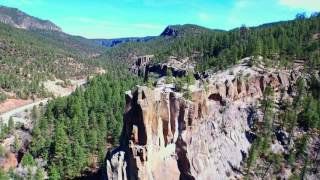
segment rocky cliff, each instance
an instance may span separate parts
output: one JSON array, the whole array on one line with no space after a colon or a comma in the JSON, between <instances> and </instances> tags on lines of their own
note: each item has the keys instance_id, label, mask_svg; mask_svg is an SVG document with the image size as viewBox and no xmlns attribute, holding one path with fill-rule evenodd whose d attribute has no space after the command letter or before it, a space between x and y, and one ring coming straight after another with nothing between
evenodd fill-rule
<instances>
[{"instance_id":1,"label":"rocky cliff","mask_svg":"<svg viewBox=\"0 0 320 180\"><path fill-rule=\"evenodd\" d=\"M139 86L136 91L126 93L126 104L123 129L120 147L110 152L107 157L106 175L108 179L184 179L223 179L238 178L242 176L240 169L243 159L247 156L250 145L250 125L254 119L261 121L261 114L252 112L252 108L257 105L262 97L264 88L269 85L276 91L276 100L287 96L299 74L298 71L279 71L263 68L251 67L246 64L247 58L243 63L225 71L218 72L205 79L198 80L195 85L189 87L192 93L191 99L185 99L181 92L175 92L168 83L153 89Z\"/></svg>"},{"instance_id":2,"label":"rocky cliff","mask_svg":"<svg viewBox=\"0 0 320 180\"><path fill-rule=\"evenodd\" d=\"M166 27L164 31L160 34L160 36L165 37L170 37L168 36L175 37L179 37L189 35L193 36L197 36L202 34L214 31L214 30L202 27L197 25L189 24L186 24L182 25L171 25Z\"/></svg>"},{"instance_id":3,"label":"rocky cliff","mask_svg":"<svg viewBox=\"0 0 320 180\"><path fill-rule=\"evenodd\" d=\"M6 24L7 24L16 28L31 30L32 29L36 29L53 31L57 31L62 32L61 28L56 25L50 21L46 20L42 20L35 17L33 17L15 8L11 8L3 6L0 6L0 22Z\"/></svg>"}]
</instances>

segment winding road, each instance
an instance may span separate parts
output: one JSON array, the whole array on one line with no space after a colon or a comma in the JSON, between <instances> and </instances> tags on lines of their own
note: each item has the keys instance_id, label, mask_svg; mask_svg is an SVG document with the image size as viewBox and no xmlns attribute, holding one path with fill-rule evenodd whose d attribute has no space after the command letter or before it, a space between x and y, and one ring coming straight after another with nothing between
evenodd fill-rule
<instances>
[{"instance_id":1,"label":"winding road","mask_svg":"<svg viewBox=\"0 0 320 180\"><path fill-rule=\"evenodd\" d=\"M19 113L20 114L23 112L31 110L34 106L37 106L42 103L45 104L43 105L48 104L47 103L49 99L47 97L46 99L42 99L42 100L31 103L17 108L10 111L6 112L2 114L0 114L0 119L2 123L7 123L10 117L13 117L13 120L16 122L21 122L23 123L25 118L21 117L19 117Z\"/></svg>"},{"instance_id":2,"label":"winding road","mask_svg":"<svg viewBox=\"0 0 320 180\"><path fill-rule=\"evenodd\" d=\"M34 106L37 106L42 103L44 105L46 105L51 98L45 98L29 104L25 105L19 107L3 113L1 114L0 115L0 122L4 123L8 123L8 119L9 121L10 117L13 117L14 122L19 122L23 123L26 121L25 114L26 111L30 112ZM78 80L73 82L75 86L81 86L85 84L86 84L87 81L82 79L83 80ZM75 87L72 91L65 93L60 94L60 96L67 96L71 94L75 89Z\"/></svg>"}]
</instances>

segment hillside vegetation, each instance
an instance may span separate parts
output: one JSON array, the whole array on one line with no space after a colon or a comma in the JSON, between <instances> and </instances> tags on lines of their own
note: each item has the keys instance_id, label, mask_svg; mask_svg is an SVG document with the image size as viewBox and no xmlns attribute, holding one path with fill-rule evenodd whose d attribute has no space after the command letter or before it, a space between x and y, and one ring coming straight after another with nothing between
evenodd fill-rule
<instances>
[{"instance_id":1,"label":"hillside vegetation","mask_svg":"<svg viewBox=\"0 0 320 180\"><path fill-rule=\"evenodd\" d=\"M319 65L319 49L320 17L319 13L313 13L309 18L302 14L298 14L295 20L272 23L263 25L256 27L248 27L244 26L228 31L212 30L193 25L173 26L169 26L162 34L162 35L147 42L135 43L133 42L120 45L107 51L105 55L111 58L126 59L133 55L156 54L154 62L162 62L166 61L168 56L187 57L195 57L192 59L198 62L197 70L202 71L206 70L210 68L221 69L236 63L240 59L254 55L261 55L268 59L272 59L270 64L287 66L297 59L302 60L308 60L308 63L313 64L315 67Z\"/></svg>"},{"instance_id":2,"label":"hillside vegetation","mask_svg":"<svg viewBox=\"0 0 320 180\"><path fill-rule=\"evenodd\" d=\"M89 40L79 37L71 36L60 32L38 31L31 31L23 30L11 27L5 24L0 23L0 88L3 91L12 92L16 92L21 98L25 98L32 94L39 96L47 96L40 82L51 78L58 78L64 80L71 77L85 77L95 72L97 68L96 61L91 55L101 53L103 49Z\"/></svg>"},{"instance_id":3,"label":"hillside vegetation","mask_svg":"<svg viewBox=\"0 0 320 180\"><path fill-rule=\"evenodd\" d=\"M30 153L36 158L44 158L48 163L49 174L52 179L60 179L71 178L79 176L90 167L95 168L103 164L106 151L106 145L113 145L117 144L121 131L125 99L124 98L124 91L131 89L137 84L141 83L141 80L136 77L131 77L126 73L120 71L116 71L109 74L97 77L91 80L85 90L79 88L69 97L58 98L50 102L45 113L38 121L33 132L33 139L30 148Z\"/></svg>"},{"instance_id":4,"label":"hillside vegetation","mask_svg":"<svg viewBox=\"0 0 320 180\"><path fill-rule=\"evenodd\" d=\"M264 170L269 166L279 170L281 163L292 164L301 162L306 164L306 171L314 170L315 163L308 160L309 156L306 150L307 144L314 132L318 132L320 127L319 74L314 74L320 65L320 13L315 13L308 17L302 14L297 15L295 20L262 25L257 27L248 27L244 26L229 31L213 30L194 25L182 25L168 26L160 36L143 42L128 42L106 49L85 38L69 35L64 33L37 29L27 30L18 29L8 25L0 23L0 102L5 99L5 92L14 92L21 98L27 98L31 96L44 97L48 95L41 82L49 79L58 78L64 80L77 77L83 78L96 72L99 67L107 70L106 74L92 78L84 88L78 88L71 96L55 98L49 102L46 108L41 109L34 121L34 128L30 130L32 137L31 144L25 149L25 153L22 158L22 166L29 167L37 166L48 173L49 179L70 179L81 176L87 171L95 170L103 165L107 149L118 144L122 123L125 104L124 93L142 83L142 79L128 72L127 65L132 56L137 55L154 54L155 56L152 63L165 62L169 56L175 56L179 58L188 57L195 62L197 71L216 70L225 69L232 65L237 64L241 58L253 56L250 66L261 65L290 69L293 65L294 61L301 60L305 66L304 76L308 79L308 84L302 80L298 81L296 89L298 93L294 96L293 102L277 102L282 111L274 111L276 103L272 101L273 89L265 88L261 107L264 111L264 123L261 127L254 123L253 132L257 135L241 170L245 171L248 179L252 170L263 177ZM294 147L287 147L290 153L283 155L275 155L270 150L269 145L274 136L277 127L291 134L297 129L304 134L302 138L294 139ZM186 99L191 99L191 92L183 88L194 84L195 80L191 73L181 78L173 78L172 73L167 81L173 84L175 89L184 93ZM304 178L304 172L297 172L293 175L293 179ZM9 176L13 179L23 178L13 172ZM34 160L43 160L47 163L39 165ZM154 82L145 82L150 88L154 87ZM273 117L277 117L277 125L273 124ZM11 128L7 128L7 133L12 133Z\"/></svg>"}]
</instances>

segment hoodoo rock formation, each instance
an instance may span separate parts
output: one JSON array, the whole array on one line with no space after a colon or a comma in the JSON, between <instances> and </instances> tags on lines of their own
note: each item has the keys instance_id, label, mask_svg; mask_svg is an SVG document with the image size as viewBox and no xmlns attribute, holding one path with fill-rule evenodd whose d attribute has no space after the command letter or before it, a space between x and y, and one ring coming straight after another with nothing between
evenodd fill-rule
<instances>
[{"instance_id":1,"label":"hoodoo rock formation","mask_svg":"<svg viewBox=\"0 0 320 180\"><path fill-rule=\"evenodd\" d=\"M167 84L153 89L139 86L135 91L126 93L126 104L123 129L120 146L108 154L106 169L107 179L155 179L227 179L241 177L242 173L238 170L251 145L248 135L253 114L250 109L258 104L262 96L264 88L269 84L276 92L276 99L285 96L297 78L297 72L268 70L263 68L253 68L243 63L227 70L213 74L206 79L198 81L190 87L192 92L191 99L185 99L182 94L173 90ZM262 119L257 112L257 121Z\"/></svg>"}]
</instances>

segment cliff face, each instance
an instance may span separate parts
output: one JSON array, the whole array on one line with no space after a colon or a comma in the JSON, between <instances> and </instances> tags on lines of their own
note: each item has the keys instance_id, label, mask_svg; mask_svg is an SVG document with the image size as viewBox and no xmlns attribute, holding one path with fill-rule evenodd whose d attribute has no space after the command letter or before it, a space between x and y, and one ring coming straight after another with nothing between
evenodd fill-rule
<instances>
[{"instance_id":1,"label":"cliff face","mask_svg":"<svg viewBox=\"0 0 320 180\"><path fill-rule=\"evenodd\" d=\"M250 147L250 140L249 127L254 115L251 110L258 102L265 87L269 84L276 92L276 98L285 97L297 77L296 73L269 71L251 68L243 64L225 71L214 74L206 80L208 84L207 88L199 81L191 87L192 95L190 100L186 100L179 92L175 92L166 85L152 89L145 87L139 87L136 91L126 93L126 107L120 147L110 152L107 158L107 179L213 179L226 179L241 176L238 170L242 160L247 154ZM258 112L257 119L261 119ZM285 93L281 95L280 90Z\"/></svg>"},{"instance_id":2,"label":"cliff face","mask_svg":"<svg viewBox=\"0 0 320 180\"><path fill-rule=\"evenodd\" d=\"M215 30L205 28L203 27L191 24L186 24L182 25L171 25L165 28L165 29L161 34L160 36L164 37L173 36L173 37L190 35L193 36L201 35L201 34L210 32Z\"/></svg>"},{"instance_id":3,"label":"cliff face","mask_svg":"<svg viewBox=\"0 0 320 180\"><path fill-rule=\"evenodd\" d=\"M31 30L32 29L36 29L53 31L57 31L62 32L61 28L56 25L50 21L46 20L42 20L35 17L33 17L23 12L18 10L18 9L6 7L4 6L0 6L0 22L6 24L7 24L16 28Z\"/></svg>"}]
</instances>

